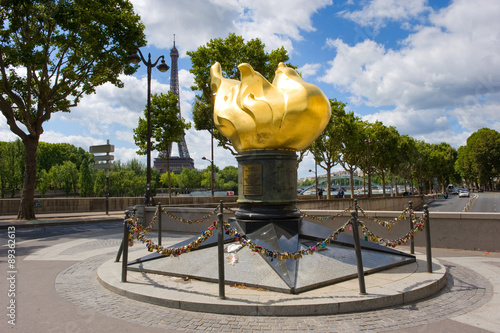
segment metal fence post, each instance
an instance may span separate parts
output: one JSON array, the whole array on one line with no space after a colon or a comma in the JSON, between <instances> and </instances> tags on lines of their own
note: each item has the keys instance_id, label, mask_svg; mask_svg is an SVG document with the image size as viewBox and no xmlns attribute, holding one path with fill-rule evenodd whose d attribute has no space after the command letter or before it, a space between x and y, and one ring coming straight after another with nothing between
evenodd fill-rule
<instances>
[{"instance_id":1,"label":"metal fence post","mask_svg":"<svg viewBox=\"0 0 500 333\"><path fill-rule=\"evenodd\" d=\"M158 245L161 246L162 244L162 217L161 202L158 202Z\"/></svg>"},{"instance_id":2,"label":"metal fence post","mask_svg":"<svg viewBox=\"0 0 500 333\"><path fill-rule=\"evenodd\" d=\"M363 267L361 249L359 236L358 223L358 214L357 210L350 213L352 214L351 222L351 226L352 224L354 243L356 256L358 276L359 286L360 290L360 294L365 295L366 293L366 289L365 284Z\"/></svg>"},{"instance_id":3,"label":"metal fence post","mask_svg":"<svg viewBox=\"0 0 500 333\"><path fill-rule=\"evenodd\" d=\"M218 221L217 227L218 241L218 261L219 283L219 299L225 299L225 283L224 260L224 239L223 216L223 203L224 202L220 201L220 211L217 215Z\"/></svg>"},{"instance_id":4,"label":"metal fence post","mask_svg":"<svg viewBox=\"0 0 500 333\"><path fill-rule=\"evenodd\" d=\"M115 259L115 262L119 262L123 251L124 244L124 240L122 239L117 255ZM130 212L131 211L127 210L125 212L125 217L124 223L126 223L125 221L127 221L130 217Z\"/></svg>"},{"instance_id":5,"label":"metal fence post","mask_svg":"<svg viewBox=\"0 0 500 333\"><path fill-rule=\"evenodd\" d=\"M409 201L409 205L410 215L409 217L410 231L413 230L414 226L413 221L413 210L412 201ZM414 236L412 235L410 235L410 253L413 254L415 253L414 244Z\"/></svg>"},{"instance_id":6,"label":"metal fence post","mask_svg":"<svg viewBox=\"0 0 500 333\"><path fill-rule=\"evenodd\" d=\"M427 268L427 272L429 273L433 273L432 266L431 243L430 224L430 220L428 206L426 203L423 207L426 220L425 223L426 245L426 252Z\"/></svg>"},{"instance_id":7,"label":"metal fence post","mask_svg":"<svg viewBox=\"0 0 500 333\"><path fill-rule=\"evenodd\" d=\"M129 238L128 219L127 217L124 221L123 226L123 238L122 242L123 246L122 253L123 251L122 262L122 273L121 282L127 282L127 272L128 256Z\"/></svg>"}]
</instances>

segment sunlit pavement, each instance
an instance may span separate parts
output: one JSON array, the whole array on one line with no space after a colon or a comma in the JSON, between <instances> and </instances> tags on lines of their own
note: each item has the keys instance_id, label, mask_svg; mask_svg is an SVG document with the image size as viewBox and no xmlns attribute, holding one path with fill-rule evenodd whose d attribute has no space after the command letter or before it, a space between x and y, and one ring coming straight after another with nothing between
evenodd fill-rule
<instances>
[{"instance_id":1,"label":"sunlit pavement","mask_svg":"<svg viewBox=\"0 0 500 333\"><path fill-rule=\"evenodd\" d=\"M427 299L409 304L378 310L345 314L314 316L242 316L217 314L180 310L137 301L121 296L106 289L98 282L97 271L104 263L115 257L121 240L121 223L115 223L110 227L96 223L90 232L84 227L74 225L75 233L24 240L19 236L16 240L15 297L8 297L10 282L6 279L0 280L2 304L8 304L11 299L15 300L15 326L5 315L0 325L1 330L43 332L90 331L133 332L146 329L150 332L193 332L206 331L265 332L304 331L325 332L394 331L417 332L441 332L453 330L459 332L500 332L500 320L497 313L500 308L500 254L457 250L433 249L433 256L446 267L448 274L447 285L441 292ZM7 229L3 229L1 245L2 258L6 258L7 244ZM140 244L130 248L132 257L148 253ZM187 235L169 235L165 240L167 244L176 242ZM6 260L2 259L2 269L6 275L9 270ZM416 248L417 252L425 253L425 249ZM5 307L7 316L9 310Z\"/></svg>"}]
</instances>

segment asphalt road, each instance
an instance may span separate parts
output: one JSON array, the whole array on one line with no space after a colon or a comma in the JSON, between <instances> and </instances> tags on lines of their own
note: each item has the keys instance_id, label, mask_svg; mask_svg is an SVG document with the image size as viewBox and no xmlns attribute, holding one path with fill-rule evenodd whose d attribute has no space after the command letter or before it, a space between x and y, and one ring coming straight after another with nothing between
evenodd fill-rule
<instances>
[{"instance_id":1,"label":"asphalt road","mask_svg":"<svg viewBox=\"0 0 500 333\"><path fill-rule=\"evenodd\" d=\"M467 203L471 200L473 196L477 196L468 212L488 212L495 213L499 212L500 192L482 192L484 193L470 192L470 198L459 198L458 195L451 195L446 199L441 198L434 201L429 204L429 210L432 212L462 212Z\"/></svg>"}]
</instances>

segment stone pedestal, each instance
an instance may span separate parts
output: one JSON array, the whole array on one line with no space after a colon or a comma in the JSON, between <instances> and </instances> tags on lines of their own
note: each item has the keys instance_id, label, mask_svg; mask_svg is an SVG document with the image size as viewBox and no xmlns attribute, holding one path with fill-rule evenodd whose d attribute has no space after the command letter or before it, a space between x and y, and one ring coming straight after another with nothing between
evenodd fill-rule
<instances>
[{"instance_id":1,"label":"stone pedestal","mask_svg":"<svg viewBox=\"0 0 500 333\"><path fill-rule=\"evenodd\" d=\"M236 157L238 162L238 182L239 192L238 203L240 209L236 215L237 219L259 220L299 218L301 213L296 209L297 195L297 158L296 153L292 151L276 150L261 150L259 151L250 151L241 153Z\"/></svg>"}]
</instances>

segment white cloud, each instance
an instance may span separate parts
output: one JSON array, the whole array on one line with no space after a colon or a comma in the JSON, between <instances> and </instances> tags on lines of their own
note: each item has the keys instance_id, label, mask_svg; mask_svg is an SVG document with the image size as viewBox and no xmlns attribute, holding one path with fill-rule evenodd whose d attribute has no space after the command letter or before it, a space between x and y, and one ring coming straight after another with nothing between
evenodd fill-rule
<instances>
[{"instance_id":1,"label":"white cloud","mask_svg":"<svg viewBox=\"0 0 500 333\"><path fill-rule=\"evenodd\" d=\"M477 104L471 107L465 107L457 108L450 112L450 115L456 117L461 126L468 131L473 132L481 128L490 128L495 130L500 131L500 104L489 103L487 104Z\"/></svg>"},{"instance_id":2,"label":"white cloud","mask_svg":"<svg viewBox=\"0 0 500 333\"><path fill-rule=\"evenodd\" d=\"M135 142L133 136L134 135L133 131L128 130L126 131L120 130L116 130L115 132L115 136L118 140L130 143L131 144L135 144Z\"/></svg>"},{"instance_id":3,"label":"white cloud","mask_svg":"<svg viewBox=\"0 0 500 333\"><path fill-rule=\"evenodd\" d=\"M373 27L376 31L385 26L387 22L391 21L402 22L416 17L430 10L430 8L426 6L428 0L372 0L365 5L361 10L353 11L343 11L338 13L340 16L353 21L362 26L368 26Z\"/></svg>"},{"instance_id":4,"label":"white cloud","mask_svg":"<svg viewBox=\"0 0 500 333\"><path fill-rule=\"evenodd\" d=\"M337 52L321 81L332 84L350 95L350 102L356 105L364 104L369 106L386 108L391 105L394 109L370 116L385 118L387 124L398 122L398 129L405 126L405 121L422 125L423 133L429 131L424 129L433 128L439 131L447 128L446 116L455 116L462 128L473 131L484 124L499 131L498 110L500 95L500 51L498 21L500 14L500 2L486 1L469 2L462 0L456 0L448 7L429 16L430 25L421 27L404 40L399 50L388 49L372 40L366 40L353 46L348 45L339 39L326 41L327 46L334 47ZM417 121L419 116L433 120Z\"/></svg>"},{"instance_id":5,"label":"white cloud","mask_svg":"<svg viewBox=\"0 0 500 333\"><path fill-rule=\"evenodd\" d=\"M300 73L301 73L302 77L305 78L312 76L315 76L318 71L321 67L321 65L320 63L316 63L312 64L307 63L301 67L296 70Z\"/></svg>"},{"instance_id":6,"label":"white cloud","mask_svg":"<svg viewBox=\"0 0 500 333\"><path fill-rule=\"evenodd\" d=\"M427 134L438 132L446 131L450 125L448 119L440 109L426 110L401 110L398 109L394 110L381 111L361 117L365 120L370 122L381 121L387 126L395 126L401 134L407 134L411 136Z\"/></svg>"},{"instance_id":7,"label":"white cloud","mask_svg":"<svg viewBox=\"0 0 500 333\"><path fill-rule=\"evenodd\" d=\"M124 88L118 88L111 84L107 83L97 88L95 94L84 96L77 107L73 108L70 113L56 113L52 118L79 124L86 127L88 132L93 135L99 135L110 136L117 128L126 128L131 130L137 126L139 116L142 116L147 103L147 78L139 79L135 77L122 75L120 79L124 82ZM159 93L169 91L169 85L160 83L152 78L151 89L152 93Z\"/></svg>"},{"instance_id":8,"label":"white cloud","mask_svg":"<svg viewBox=\"0 0 500 333\"><path fill-rule=\"evenodd\" d=\"M303 39L301 31L311 32L315 30L311 19L312 15L322 8L332 4L332 0L312 0L305 2L301 0L275 1L263 0L239 0L241 7L239 20L235 23L241 34L246 38L261 38L269 49L274 49L283 46L289 51L293 50L293 41L299 41Z\"/></svg>"},{"instance_id":9,"label":"white cloud","mask_svg":"<svg viewBox=\"0 0 500 333\"><path fill-rule=\"evenodd\" d=\"M189 150L190 156L194 160L196 168L203 169L207 166L209 162L201 159L205 157L211 160L211 134L207 131L195 131L194 126L186 132L186 142ZM217 141L214 141L214 163L221 169L227 166L238 166L235 157L228 151L220 147L217 147ZM173 149L177 149L176 145Z\"/></svg>"},{"instance_id":10,"label":"white cloud","mask_svg":"<svg viewBox=\"0 0 500 333\"><path fill-rule=\"evenodd\" d=\"M80 147L89 152L89 147L93 145L97 145L106 144L106 140L101 139L97 139L93 137L88 136L74 135L65 135L51 130L47 130L40 137L40 141L51 143L68 143L78 147Z\"/></svg>"},{"instance_id":11,"label":"white cloud","mask_svg":"<svg viewBox=\"0 0 500 333\"><path fill-rule=\"evenodd\" d=\"M0 141L8 142L17 140L19 137L14 134L10 129L4 116L0 112Z\"/></svg>"},{"instance_id":12,"label":"white cloud","mask_svg":"<svg viewBox=\"0 0 500 333\"><path fill-rule=\"evenodd\" d=\"M259 38L266 44L266 48L270 50L283 46L289 51L293 51L293 41L303 40L302 31L310 32L314 30L311 18L318 10L332 4L332 0L312 0L305 2L301 0L281 0L277 1L259 0L201 0L179 1L147 0L149 1L133 0L134 8L139 14L146 27L148 42L160 48L170 48L173 44L173 34L177 35L176 40L181 56L185 55L185 50L194 50L198 47L207 43L210 39L218 37L225 38L229 32L233 32L242 36L246 39Z\"/></svg>"}]
</instances>

